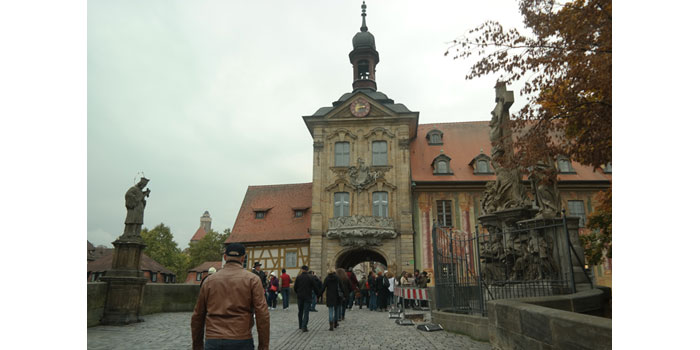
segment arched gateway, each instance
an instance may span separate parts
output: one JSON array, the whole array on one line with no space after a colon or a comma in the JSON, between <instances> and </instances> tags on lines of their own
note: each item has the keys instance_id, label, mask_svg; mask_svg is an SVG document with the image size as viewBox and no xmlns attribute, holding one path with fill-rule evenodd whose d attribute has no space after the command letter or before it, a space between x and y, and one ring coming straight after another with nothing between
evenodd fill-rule
<instances>
[{"instance_id":1,"label":"arched gateway","mask_svg":"<svg viewBox=\"0 0 700 350\"><path fill-rule=\"evenodd\" d=\"M351 270L355 266L363 262L371 261L372 262L378 262L386 266L388 266L386 258L381 253L377 251L365 248L356 248L352 249L349 249L339 253L335 261L335 268L342 268L346 270Z\"/></svg>"}]
</instances>

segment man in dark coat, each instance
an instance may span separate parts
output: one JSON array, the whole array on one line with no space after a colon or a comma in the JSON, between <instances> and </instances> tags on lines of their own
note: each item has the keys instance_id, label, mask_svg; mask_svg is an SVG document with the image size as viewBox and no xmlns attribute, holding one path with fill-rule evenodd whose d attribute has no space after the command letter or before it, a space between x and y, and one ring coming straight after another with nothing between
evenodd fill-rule
<instances>
[{"instance_id":1,"label":"man in dark coat","mask_svg":"<svg viewBox=\"0 0 700 350\"><path fill-rule=\"evenodd\" d=\"M313 290L320 296L320 291L316 290L316 286L311 276L308 272L309 270L308 266L305 265L301 267L301 274L296 277L293 288L297 296L299 329L300 329L304 332L308 332L307 325Z\"/></svg>"},{"instance_id":2,"label":"man in dark coat","mask_svg":"<svg viewBox=\"0 0 700 350\"><path fill-rule=\"evenodd\" d=\"M316 275L314 271L309 272L315 285L315 290L312 290L312 299L311 306L309 311L312 312L317 312L316 308L316 304L318 300L321 296L316 294L316 290L321 290L322 286L322 283L318 276Z\"/></svg>"},{"instance_id":3,"label":"man in dark coat","mask_svg":"<svg viewBox=\"0 0 700 350\"><path fill-rule=\"evenodd\" d=\"M348 298L348 303L347 308L351 310L355 300L355 293L359 290L358 285L358 281L354 273L350 270L349 271L348 269L347 274L350 284L350 294Z\"/></svg>"},{"instance_id":4,"label":"man in dark coat","mask_svg":"<svg viewBox=\"0 0 700 350\"><path fill-rule=\"evenodd\" d=\"M378 307L379 311L387 311L387 297L389 294L389 282L387 278L382 271L379 271L377 276L376 283L377 295L377 299Z\"/></svg>"}]
</instances>

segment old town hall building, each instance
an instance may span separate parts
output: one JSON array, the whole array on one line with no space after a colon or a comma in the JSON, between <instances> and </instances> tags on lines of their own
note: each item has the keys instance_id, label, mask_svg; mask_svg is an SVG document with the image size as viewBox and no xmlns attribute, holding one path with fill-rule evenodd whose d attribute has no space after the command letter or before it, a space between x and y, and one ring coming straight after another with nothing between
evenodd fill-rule
<instances>
[{"instance_id":1,"label":"old town hall building","mask_svg":"<svg viewBox=\"0 0 700 350\"><path fill-rule=\"evenodd\" d=\"M313 177L311 183L249 187L227 242L244 242L249 252L248 261L261 261L265 270L278 272L284 267L294 277L300 266L306 264L313 270L324 271L331 267L350 268L364 261L380 262L392 271L432 270L432 245L430 233L435 222L470 234L474 232L480 208L479 202L487 181L494 180L489 156L491 149L488 121L419 125L419 113L378 91L375 70L380 61L374 37L367 29L364 4L361 29L352 39L353 49L348 56L353 68L352 91L344 94L329 106L320 108L314 114L302 117L313 140ZM584 217L593 211L593 195L611 185L611 168L592 168L564 159L557 161L559 172L559 186L564 206L570 215Z\"/></svg>"}]
</instances>

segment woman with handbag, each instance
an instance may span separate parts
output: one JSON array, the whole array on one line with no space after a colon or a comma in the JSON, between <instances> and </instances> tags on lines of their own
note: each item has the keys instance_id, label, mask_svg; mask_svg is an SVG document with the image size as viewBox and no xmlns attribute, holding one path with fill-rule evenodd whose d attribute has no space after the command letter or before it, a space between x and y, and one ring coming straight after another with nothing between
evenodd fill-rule
<instances>
[{"instance_id":1,"label":"woman with handbag","mask_svg":"<svg viewBox=\"0 0 700 350\"><path fill-rule=\"evenodd\" d=\"M270 273L270 280L268 284L267 296L268 310L275 310L277 302L277 293L279 290L279 282L276 276L274 271Z\"/></svg>"}]
</instances>

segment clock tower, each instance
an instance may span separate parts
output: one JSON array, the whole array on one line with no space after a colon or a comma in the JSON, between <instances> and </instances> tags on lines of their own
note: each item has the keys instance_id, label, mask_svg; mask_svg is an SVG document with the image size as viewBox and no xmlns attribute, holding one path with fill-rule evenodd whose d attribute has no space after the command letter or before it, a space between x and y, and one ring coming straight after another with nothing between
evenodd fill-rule
<instances>
[{"instance_id":1,"label":"clock tower","mask_svg":"<svg viewBox=\"0 0 700 350\"><path fill-rule=\"evenodd\" d=\"M330 268L340 267L348 269L367 261L378 262L394 273L413 269L414 257L409 145L416 135L419 113L411 110L377 90L375 68L379 60L374 37L368 30L366 23L366 4L362 4L362 26L352 40L353 49L349 55L353 70L352 91L344 94L330 106L318 109L314 114L302 117L313 139L313 177L309 256L311 269L324 273Z\"/></svg>"}]
</instances>

